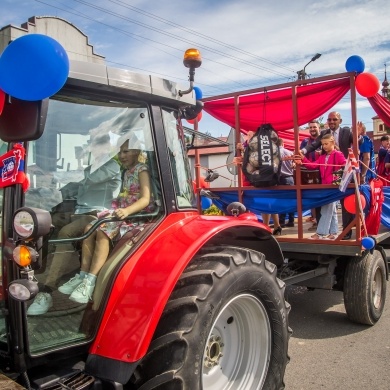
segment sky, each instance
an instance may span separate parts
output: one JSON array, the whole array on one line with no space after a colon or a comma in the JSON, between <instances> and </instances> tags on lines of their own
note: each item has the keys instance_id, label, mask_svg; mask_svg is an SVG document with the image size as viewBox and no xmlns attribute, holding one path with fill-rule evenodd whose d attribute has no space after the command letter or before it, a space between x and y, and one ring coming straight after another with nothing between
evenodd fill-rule
<instances>
[{"instance_id":1,"label":"sky","mask_svg":"<svg viewBox=\"0 0 390 390\"><path fill-rule=\"evenodd\" d=\"M385 73L385 64L390 65L390 30L387 25L390 12L388 0L225 0L168 0L1 0L0 13L0 28L7 25L19 26L33 16L58 16L73 24L89 37L89 41L96 53L105 57L107 65L167 78L188 86L188 71L182 64L183 54L186 49L196 46L202 54L202 66L195 71L195 83L206 97L282 83L296 80L298 71L302 69L316 53L321 53L321 57L306 67L306 72L310 78L345 72L345 63L351 55L361 56L365 63L365 72L374 73L382 83ZM200 131L207 132L216 137L229 135L230 127L204 113L198 127ZM367 99L358 95L357 106L358 119L366 125L368 131L372 130L372 117L376 115L369 104ZM332 109L341 112L344 125L351 125L350 101L348 94Z\"/></svg>"}]
</instances>

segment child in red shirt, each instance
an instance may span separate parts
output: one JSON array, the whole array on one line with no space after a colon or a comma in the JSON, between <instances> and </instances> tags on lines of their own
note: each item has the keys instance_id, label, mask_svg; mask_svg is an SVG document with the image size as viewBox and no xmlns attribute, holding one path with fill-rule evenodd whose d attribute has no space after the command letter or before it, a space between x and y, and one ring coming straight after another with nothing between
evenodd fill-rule
<instances>
[{"instance_id":1,"label":"child in red shirt","mask_svg":"<svg viewBox=\"0 0 390 390\"><path fill-rule=\"evenodd\" d=\"M321 140L322 148L325 153L320 156L314 163L304 157L302 161L308 169L319 169L321 177L322 184L332 184L334 177L334 172L345 165L346 160L342 152L336 150L334 137L330 134L325 134ZM331 202L331 203L321 206L321 217L317 227L316 233L309 238L313 239L336 239L338 232L338 225L337 210L336 206L337 202Z\"/></svg>"}]
</instances>

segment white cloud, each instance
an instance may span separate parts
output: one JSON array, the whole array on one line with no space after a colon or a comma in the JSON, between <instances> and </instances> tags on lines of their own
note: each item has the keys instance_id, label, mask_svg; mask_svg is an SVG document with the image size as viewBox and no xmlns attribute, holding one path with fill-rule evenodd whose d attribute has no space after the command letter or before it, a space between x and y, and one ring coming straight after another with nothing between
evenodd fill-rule
<instances>
[{"instance_id":1,"label":"white cloud","mask_svg":"<svg viewBox=\"0 0 390 390\"><path fill-rule=\"evenodd\" d=\"M92 5L87 6L72 0L43 1L54 6L28 0L2 0L2 11L0 17L0 25L14 24L19 25L34 15L57 15L73 23L89 36L89 40L96 52L106 57L110 65L114 63L150 73L158 74L177 81L186 82L188 74L182 63L182 56L185 49L192 46L200 48L204 59L202 67L196 71L195 82L207 96L284 82L296 78L296 74L317 52L322 54L321 58L307 66L306 71L312 77L344 72L346 59L352 55L359 55L364 59L367 71L375 73L382 82L384 73L384 63L390 60L389 50L390 32L388 28L388 0L297 0L293 2L289 0L189 1L173 0L169 1L143 0L120 3L129 4L127 8L118 5L116 1L100 0L85 0ZM362 99L358 104L359 116L365 114L364 122L368 122L375 113L366 107L367 103ZM338 106L342 111L349 103L343 100ZM221 124L209 125L219 129ZM97 8L101 7L108 10L103 12ZM203 119L203 123L210 123Z\"/></svg>"}]
</instances>

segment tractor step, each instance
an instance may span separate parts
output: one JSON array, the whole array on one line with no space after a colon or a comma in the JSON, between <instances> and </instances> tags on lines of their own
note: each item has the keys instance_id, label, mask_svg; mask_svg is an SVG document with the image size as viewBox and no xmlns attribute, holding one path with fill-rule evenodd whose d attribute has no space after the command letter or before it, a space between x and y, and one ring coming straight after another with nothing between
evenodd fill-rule
<instances>
[{"instance_id":1,"label":"tractor step","mask_svg":"<svg viewBox=\"0 0 390 390\"><path fill-rule=\"evenodd\" d=\"M54 382L41 386L40 389L45 390L86 390L90 388L94 383L96 379L92 376L81 372L73 375L65 378L61 378L53 383Z\"/></svg>"}]
</instances>

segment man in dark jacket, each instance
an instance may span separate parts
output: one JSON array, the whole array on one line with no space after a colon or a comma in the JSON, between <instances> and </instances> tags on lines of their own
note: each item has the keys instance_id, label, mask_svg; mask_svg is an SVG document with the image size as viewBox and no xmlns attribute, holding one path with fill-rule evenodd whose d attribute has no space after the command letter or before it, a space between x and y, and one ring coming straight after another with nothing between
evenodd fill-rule
<instances>
[{"instance_id":1,"label":"man in dark jacket","mask_svg":"<svg viewBox=\"0 0 390 390\"><path fill-rule=\"evenodd\" d=\"M329 128L321 131L320 134L315 141L301 150L301 154L306 154L311 152L321 146L321 141L322 137L326 134L332 134L335 140L335 143L339 148L346 158L348 158L348 148L351 148L353 140L352 130L348 127L341 127L342 120L341 116L339 112L333 111L328 114L328 118L327 120ZM342 215L343 229L349 225L350 223L354 219L354 215L350 213L345 209L343 200L341 200L342 210ZM344 237L344 239L350 239L352 233L350 230Z\"/></svg>"},{"instance_id":2,"label":"man in dark jacket","mask_svg":"<svg viewBox=\"0 0 390 390\"><path fill-rule=\"evenodd\" d=\"M317 140L320 134L320 124L318 120L313 120L308 123L310 137L305 138L300 145L300 149L303 149L310 145ZM319 221L321 215L320 213L321 207L311 208L311 217L313 218L313 222L312 226L308 228L308 231L317 231L317 225ZM310 161L314 162L318 157L321 152L321 146L315 150L311 152L306 154L306 156Z\"/></svg>"},{"instance_id":3,"label":"man in dark jacket","mask_svg":"<svg viewBox=\"0 0 390 390\"><path fill-rule=\"evenodd\" d=\"M321 146L321 141L322 137L326 134L332 134L335 139L335 143L339 148L346 158L348 158L348 148L350 148L352 144L353 138L351 129L348 127L341 127L342 119L340 113L334 111L329 113L327 121L329 126L329 128L321 131L320 134L315 141L301 150L302 153L305 154L309 153L315 150Z\"/></svg>"}]
</instances>

